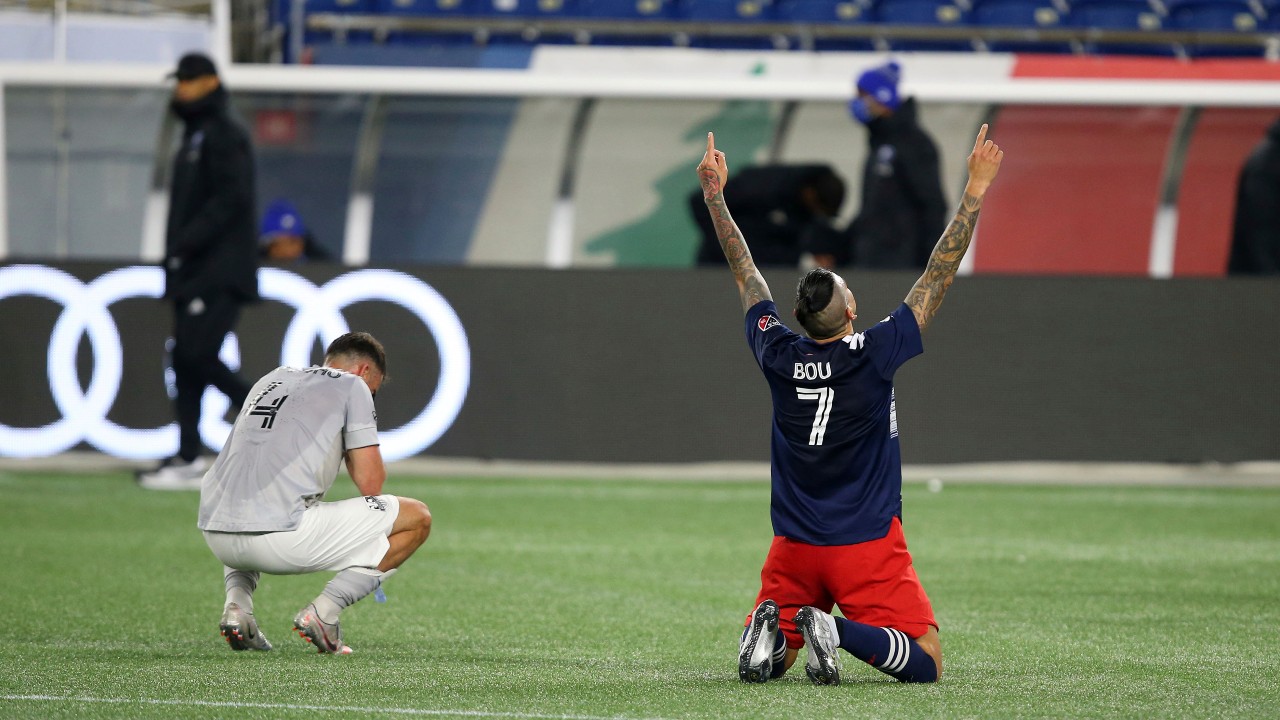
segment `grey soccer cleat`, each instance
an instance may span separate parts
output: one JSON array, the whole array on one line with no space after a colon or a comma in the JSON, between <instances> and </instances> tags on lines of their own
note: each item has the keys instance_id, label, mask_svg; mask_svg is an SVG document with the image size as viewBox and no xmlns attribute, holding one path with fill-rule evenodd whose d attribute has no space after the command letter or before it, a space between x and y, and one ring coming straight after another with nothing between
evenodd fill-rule
<instances>
[{"instance_id":1,"label":"grey soccer cleat","mask_svg":"<svg viewBox=\"0 0 1280 720\"><path fill-rule=\"evenodd\" d=\"M272 645L259 629L252 613L245 612L236 603L229 603L225 610L220 623L220 632L234 651L250 650L267 651L272 650Z\"/></svg>"},{"instance_id":2,"label":"grey soccer cleat","mask_svg":"<svg viewBox=\"0 0 1280 720\"><path fill-rule=\"evenodd\" d=\"M299 636L316 647L319 653L342 654L349 654L351 650L342 644L340 623L327 624L320 620L315 606L312 602L298 612L294 619L294 627Z\"/></svg>"},{"instance_id":3,"label":"grey soccer cleat","mask_svg":"<svg viewBox=\"0 0 1280 720\"><path fill-rule=\"evenodd\" d=\"M802 634L808 649L805 669L808 676L816 685L839 685L841 681L840 674L840 661L837 653L838 643L838 636L834 619L831 615L810 606L804 606L795 615L795 624Z\"/></svg>"},{"instance_id":4,"label":"grey soccer cleat","mask_svg":"<svg viewBox=\"0 0 1280 720\"><path fill-rule=\"evenodd\" d=\"M165 460L154 470L137 472L136 479L141 488L152 490L168 490L177 491L200 490L203 478L209 466L204 458L198 457L191 461L185 461L178 457Z\"/></svg>"},{"instance_id":5,"label":"grey soccer cleat","mask_svg":"<svg viewBox=\"0 0 1280 720\"><path fill-rule=\"evenodd\" d=\"M745 630L740 646L739 661L739 674L741 681L751 683L764 683L770 678L772 667L772 656L778 630L779 609L775 602L769 598L760 603L752 614L749 626Z\"/></svg>"}]
</instances>

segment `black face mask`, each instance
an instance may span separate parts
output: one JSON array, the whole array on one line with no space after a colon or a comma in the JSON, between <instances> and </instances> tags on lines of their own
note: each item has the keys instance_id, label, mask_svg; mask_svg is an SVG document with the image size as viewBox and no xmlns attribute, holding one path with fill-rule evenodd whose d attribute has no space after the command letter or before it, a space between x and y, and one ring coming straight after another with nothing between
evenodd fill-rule
<instances>
[{"instance_id":1,"label":"black face mask","mask_svg":"<svg viewBox=\"0 0 1280 720\"><path fill-rule=\"evenodd\" d=\"M189 101L181 101L175 97L170 100L169 109L177 117L185 122L189 122L213 113L222 103L225 96L225 90L220 86L200 99Z\"/></svg>"}]
</instances>

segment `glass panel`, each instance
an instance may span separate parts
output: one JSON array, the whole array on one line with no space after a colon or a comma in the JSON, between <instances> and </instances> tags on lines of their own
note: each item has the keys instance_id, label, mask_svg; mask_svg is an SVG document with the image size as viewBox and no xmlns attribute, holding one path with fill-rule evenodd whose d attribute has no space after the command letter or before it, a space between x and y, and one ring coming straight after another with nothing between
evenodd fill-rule
<instances>
[{"instance_id":1,"label":"glass panel","mask_svg":"<svg viewBox=\"0 0 1280 720\"><path fill-rule=\"evenodd\" d=\"M292 203L318 245L334 260L341 258L352 169L367 95L280 95L233 93L237 113L253 130L256 157L258 209L260 216L274 200L285 199Z\"/></svg>"},{"instance_id":2,"label":"glass panel","mask_svg":"<svg viewBox=\"0 0 1280 720\"><path fill-rule=\"evenodd\" d=\"M515 99L394 98L389 103L373 196L375 200L371 259L372 263L409 262L456 264L464 263L505 144L512 119L520 103Z\"/></svg>"},{"instance_id":3,"label":"glass panel","mask_svg":"<svg viewBox=\"0 0 1280 720\"><path fill-rule=\"evenodd\" d=\"M161 90L7 89L5 101L9 167L10 252L17 257L132 258L138 257L154 149L166 98Z\"/></svg>"},{"instance_id":4,"label":"glass panel","mask_svg":"<svg viewBox=\"0 0 1280 720\"><path fill-rule=\"evenodd\" d=\"M47 89L6 88L4 101L7 168L7 194L9 251L12 257L54 257L56 244L57 188L57 149L55 144L53 95L55 91Z\"/></svg>"}]
</instances>

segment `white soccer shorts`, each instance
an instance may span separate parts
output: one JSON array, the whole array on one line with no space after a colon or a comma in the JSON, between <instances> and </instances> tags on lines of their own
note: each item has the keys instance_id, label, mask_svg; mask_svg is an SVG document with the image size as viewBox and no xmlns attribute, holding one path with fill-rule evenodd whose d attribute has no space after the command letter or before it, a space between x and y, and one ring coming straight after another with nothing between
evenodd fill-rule
<instances>
[{"instance_id":1,"label":"white soccer shorts","mask_svg":"<svg viewBox=\"0 0 1280 720\"><path fill-rule=\"evenodd\" d=\"M377 567L389 548L389 535L399 511L398 499L391 495L352 498L336 502L323 502L306 509L297 530L262 534L204 532L206 542L216 557L231 568L280 575L342 570L351 567Z\"/></svg>"}]
</instances>

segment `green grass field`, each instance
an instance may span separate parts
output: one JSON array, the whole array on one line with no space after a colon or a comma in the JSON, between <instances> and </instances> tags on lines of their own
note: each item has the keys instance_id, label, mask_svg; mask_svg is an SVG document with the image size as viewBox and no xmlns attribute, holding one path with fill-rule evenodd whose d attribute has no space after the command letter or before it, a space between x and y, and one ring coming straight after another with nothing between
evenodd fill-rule
<instances>
[{"instance_id":1,"label":"green grass field","mask_svg":"<svg viewBox=\"0 0 1280 720\"><path fill-rule=\"evenodd\" d=\"M736 649L742 618L750 610L769 537L767 485L757 482L673 482L393 477L387 491L425 499L436 517L432 538L387 586L388 604L366 599L343 615L351 657L318 656L289 630L293 612L317 593L329 576L266 577L256 596L257 614L277 650L266 654L231 653L216 631L222 601L221 570L194 527L196 495L141 492L124 474L68 475L0 473L0 608L0 716L45 718L304 717L331 707L346 716L498 718L1192 718L1280 718L1280 490L1179 488L950 485L936 494L917 484L905 488L906 533L941 626L947 672L938 686L899 685L845 654L842 687L813 687L800 668L765 686L743 686L736 677Z\"/></svg>"}]
</instances>

